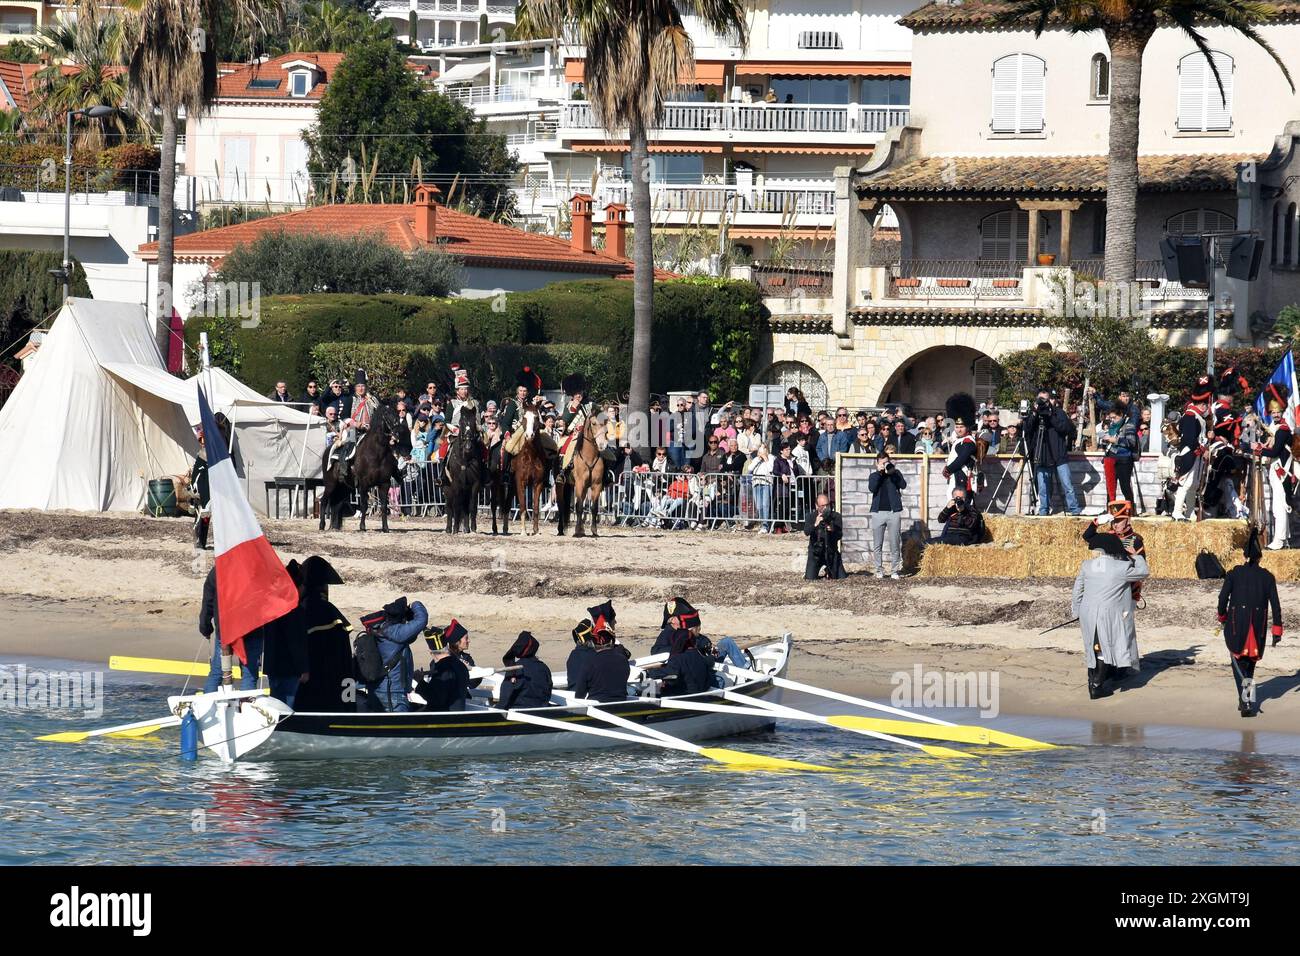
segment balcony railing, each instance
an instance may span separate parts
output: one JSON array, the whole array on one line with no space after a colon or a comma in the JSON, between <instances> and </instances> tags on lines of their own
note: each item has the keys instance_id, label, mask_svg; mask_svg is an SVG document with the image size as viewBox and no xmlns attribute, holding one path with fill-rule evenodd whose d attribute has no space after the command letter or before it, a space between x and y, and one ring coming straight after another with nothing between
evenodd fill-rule
<instances>
[{"instance_id":1,"label":"balcony railing","mask_svg":"<svg viewBox=\"0 0 1300 956\"><path fill-rule=\"evenodd\" d=\"M1142 298L1146 301L1205 300L1209 297L1206 289L1192 288L1168 281L1162 260L1136 260L1135 281L1143 287ZM1100 258L1074 259L1070 266L1077 278L1083 276L1098 280L1104 277L1104 260Z\"/></svg>"},{"instance_id":2,"label":"balcony railing","mask_svg":"<svg viewBox=\"0 0 1300 956\"><path fill-rule=\"evenodd\" d=\"M837 31L803 31L798 34L797 43L799 49L826 50L830 49L838 50L843 48L842 38Z\"/></svg>"},{"instance_id":3,"label":"balcony railing","mask_svg":"<svg viewBox=\"0 0 1300 956\"><path fill-rule=\"evenodd\" d=\"M531 86L505 84L494 86L472 86L450 87L445 90L446 95L468 105L477 105L493 103L510 103L535 101L541 99L558 99L562 95L559 86L538 84Z\"/></svg>"},{"instance_id":4,"label":"balcony railing","mask_svg":"<svg viewBox=\"0 0 1300 956\"><path fill-rule=\"evenodd\" d=\"M1018 299L1022 297L1022 277L1023 263L1003 260L904 259L889 268L889 294L891 298L914 299Z\"/></svg>"},{"instance_id":5,"label":"balcony railing","mask_svg":"<svg viewBox=\"0 0 1300 956\"><path fill-rule=\"evenodd\" d=\"M540 125L533 129L525 132L511 133L506 134L506 146L517 146L528 145L539 142L553 141L556 137L556 127L552 125Z\"/></svg>"},{"instance_id":6,"label":"balcony railing","mask_svg":"<svg viewBox=\"0 0 1300 956\"><path fill-rule=\"evenodd\" d=\"M733 184L716 183L685 184L651 183L652 210L656 213L682 212L727 214L731 216L747 213L786 215L834 215L835 199L833 189L785 187L756 190L752 187L740 188ZM612 181L598 184L596 198L598 208L613 202L631 205L631 182Z\"/></svg>"},{"instance_id":7,"label":"balcony railing","mask_svg":"<svg viewBox=\"0 0 1300 956\"><path fill-rule=\"evenodd\" d=\"M849 106L796 105L788 104L668 103L659 130L697 132L716 131L806 133L884 132L888 128L906 123L909 111L904 107L859 107L855 116L851 116ZM561 105L561 127L569 129L602 129L590 105L582 102Z\"/></svg>"},{"instance_id":8,"label":"balcony railing","mask_svg":"<svg viewBox=\"0 0 1300 956\"><path fill-rule=\"evenodd\" d=\"M790 259L755 263L752 272L753 278L765 297L785 299L822 298L832 295L833 273L833 260L825 258Z\"/></svg>"}]
</instances>

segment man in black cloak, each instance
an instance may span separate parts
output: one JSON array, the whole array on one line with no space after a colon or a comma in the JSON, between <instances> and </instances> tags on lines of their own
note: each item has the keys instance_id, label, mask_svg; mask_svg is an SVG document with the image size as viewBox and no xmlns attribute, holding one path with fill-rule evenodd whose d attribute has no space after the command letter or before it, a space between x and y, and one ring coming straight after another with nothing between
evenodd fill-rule
<instances>
[{"instance_id":1,"label":"man in black cloak","mask_svg":"<svg viewBox=\"0 0 1300 956\"><path fill-rule=\"evenodd\" d=\"M1244 549L1245 561L1227 573L1221 589L1218 604L1218 617L1231 658L1234 679L1238 690L1238 706L1241 717L1252 717L1258 712L1254 679L1256 663L1264 654L1269 612L1272 616L1271 634L1275 645L1282 639L1283 627L1279 598L1274 575L1258 565L1262 554L1256 527L1251 525Z\"/></svg>"},{"instance_id":2,"label":"man in black cloak","mask_svg":"<svg viewBox=\"0 0 1300 956\"><path fill-rule=\"evenodd\" d=\"M306 631L307 673L298 687L294 703L295 710L307 712L345 712L355 710L353 659L348 620L329 600L329 586L343 584L342 578L326 559L316 555L306 558L299 570L302 583L301 611Z\"/></svg>"}]
</instances>

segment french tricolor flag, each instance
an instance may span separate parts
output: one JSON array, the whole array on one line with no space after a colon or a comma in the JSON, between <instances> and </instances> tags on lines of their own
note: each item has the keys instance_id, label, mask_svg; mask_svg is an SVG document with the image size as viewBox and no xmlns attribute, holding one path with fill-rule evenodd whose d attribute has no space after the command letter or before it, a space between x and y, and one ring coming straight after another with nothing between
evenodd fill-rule
<instances>
[{"instance_id":1,"label":"french tricolor flag","mask_svg":"<svg viewBox=\"0 0 1300 956\"><path fill-rule=\"evenodd\" d=\"M198 387L198 399L208 465L211 525L214 536L217 604L221 643L232 649L242 663L248 664L243 638L260 627L289 613L298 603L298 590L263 532L241 489L239 479L203 390Z\"/></svg>"}]
</instances>

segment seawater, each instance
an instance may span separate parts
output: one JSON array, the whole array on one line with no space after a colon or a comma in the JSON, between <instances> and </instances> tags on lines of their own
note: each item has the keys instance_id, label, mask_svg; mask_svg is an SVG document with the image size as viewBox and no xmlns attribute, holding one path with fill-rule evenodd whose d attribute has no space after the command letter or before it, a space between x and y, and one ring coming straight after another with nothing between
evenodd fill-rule
<instances>
[{"instance_id":1,"label":"seawater","mask_svg":"<svg viewBox=\"0 0 1300 956\"><path fill-rule=\"evenodd\" d=\"M968 761L938 760L829 728L780 722L773 734L735 738L724 745L843 768L835 774L739 772L679 753L645 749L438 761L310 761L224 766L215 760L181 761L175 729L140 740L97 740L75 745L36 742L38 734L116 724L160 715L167 687L138 684L111 674L104 715L88 721L77 714L0 710L0 864L403 863L411 862L653 864L657 863L824 864L996 863L1235 864L1293 861L1300 846L1300 755L1189 747L1201 732L1159 734L1109 726L1039 720L998 726L1074 744L1049 752L988 751Z\"/></svg>"}]
</instances>

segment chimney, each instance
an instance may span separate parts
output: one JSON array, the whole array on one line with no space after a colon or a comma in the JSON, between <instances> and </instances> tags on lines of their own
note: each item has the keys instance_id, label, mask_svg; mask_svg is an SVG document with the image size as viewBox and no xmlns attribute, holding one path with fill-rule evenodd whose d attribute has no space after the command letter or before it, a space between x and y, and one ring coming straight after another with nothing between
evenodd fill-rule
<instances>
[{"instance_id":1,"label":"chimney","mask_svg":"<svg viewBox=\"0 0 1300 956\"><path fill-rule=\"evenodd\" d=\"M610 203L605 208L605 253L620 258L626 258L627 210L626 204L618 203Z\"/></svg>"},{"instance_id":2,"label":"chimney","mask_svg":"<svg viewBox=\"0 0 1300 956\"><path fill-rule=\"evenodd\" d=\"M416 209L415 222L415 235L422 241L429 244L435 243L437 237L436 223L437 213L437 199L441 191L435 184L421 184L416 187L414 196Z\"/></svg>"},{"instance_id":3,"label":"chimney","mask_svg":"<svg viewBox=\"0 0 1300 956\"><path fill-rule=\"evenodd\" d=\"M592 212L593 198L589 194L579 193L573 196L571 202L571 244L573 251L581 253L589 253L593 252L592 241Z\"/></svg>"}]
</instances>

